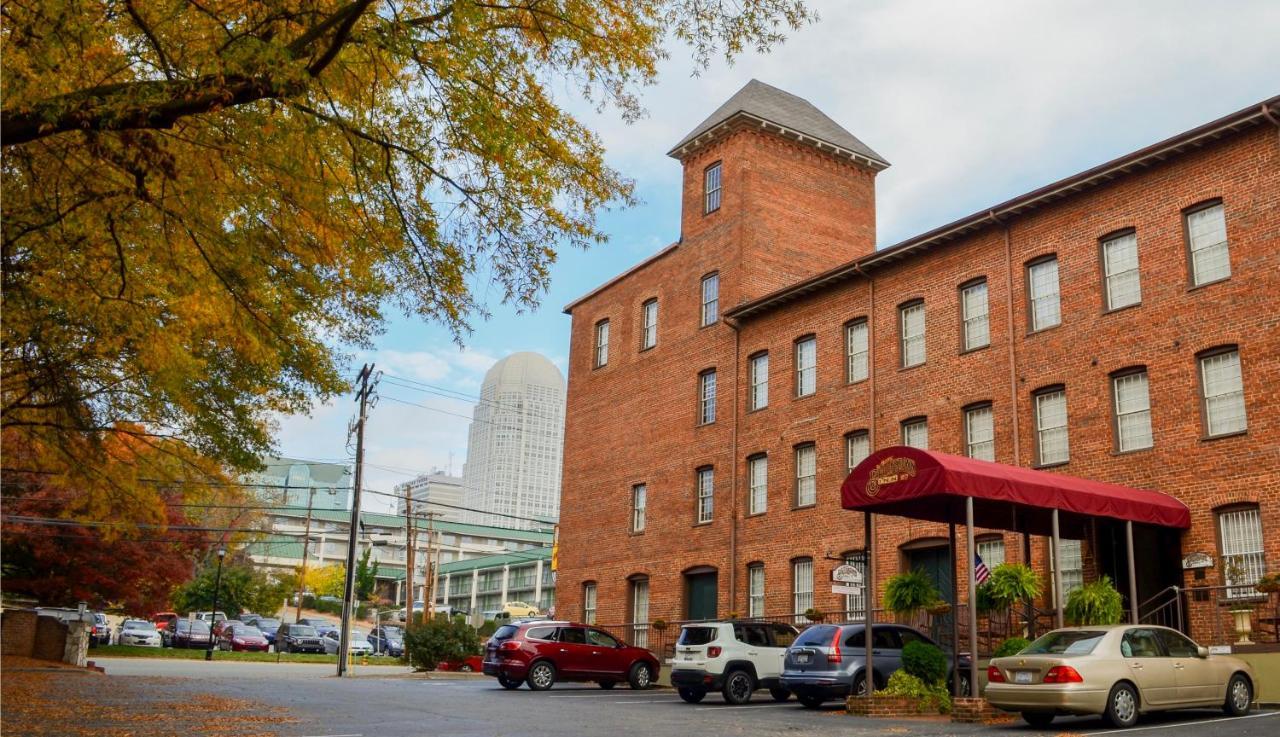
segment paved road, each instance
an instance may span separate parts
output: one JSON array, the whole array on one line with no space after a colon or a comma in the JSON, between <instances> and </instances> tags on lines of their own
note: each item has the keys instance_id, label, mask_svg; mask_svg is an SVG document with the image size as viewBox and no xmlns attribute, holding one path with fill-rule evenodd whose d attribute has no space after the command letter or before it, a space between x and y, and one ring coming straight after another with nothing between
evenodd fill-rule
<instances>
[{"instance_id":1,"label":"paved road","mask_svg":"<svg viewBox=\"0 0 1280 737\"><path fill-rule=\"evenodd\" d=\"M946 721L874 720L846 716L834 704L821 711L806 710L793 702L778 704L761 691L749 705L730 708L713 695L700 705L686 705L670 690L631 691L623 686L608 692L590 685L562 685L546 693L503 690L492 679L438 680L404 675L400 668L370 666L357 669L362 677L344 680L331 677L332 667L304 664L214 663L214 668L200 661L140 661L127 663L115 660L105 664L109 675L121 677L168 675L175 678L165 688L263 702L272 707L285 707L302 721L277 731L283 737L342 736L351 737L409 737L449 735L459 737L529 736L584 737L615 733L637 733L652 737L789 735L858 737L889 734L910 737L940 737L944 735L993 735L1007 737L1069 733L1084 735L1114 734L1098 719L1060 719L1046 732L1037 732L1021 722L996 726L954 725ZM1223 719L1221 712L1205 711L1150 716L1125 734L1182 737L1273 737L1280 732L1280 713L1264 712L1234 720ZM274 687L264 688L263 678L275 681Z\"/></svg>"},{"instance_id":2,"label":"paved road","mask_svg":"<svg viewBox=\"0 0 1280 737\"><path fill-rule=\"evenodd\" d=\"M279 663L244 661L218 661L215 653L215 660L208 662L201 660L150 658L90 658L97 665L103 667L108 675L209 679L316 679L334 677L336 673L336 664L283 662ZM357 664L352 667L352 674L361 677L379 677L402 676L414 673L410 667L401 665L361 665Z\"/></svg>"}]
</instances>

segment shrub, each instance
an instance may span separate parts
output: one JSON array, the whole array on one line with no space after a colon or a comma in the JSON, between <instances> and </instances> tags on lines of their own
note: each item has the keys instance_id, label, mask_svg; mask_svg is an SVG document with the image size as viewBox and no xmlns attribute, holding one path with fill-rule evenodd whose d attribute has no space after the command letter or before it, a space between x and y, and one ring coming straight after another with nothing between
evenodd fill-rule
<instances>
[{"instance_id":1,"label":"shrub","mask_svg":"<svg viewBox=\"0 0 1280 737\"><path fill-rule=\"evenodd\" d=\"M904 670L898 670L891 675L885 687L876 693L891 696L905 697L915 699L923 705L930 709L936 709L938 713L945 714L950 713L952 706L951 698L945 686L940 683L931 686L920 678L910 674Z\"/></svg>"},{"instance_id":2,"label":"shrub","mask_svg":"<svg viewBox=\"0 0 1280 737\"><path fill-rule=\"evenodd\" d=\"M432 618L419 624L406 632L404 636L405 658L418 671L432 671L442 661L457 660L479 652L481 643L479 634L459 617L454 619L442 618Z\"/></svg>"},{"instance_id":3,"label":"shrub","mask_svg":"<svg viewBox=\"0 0 1280 737\"><path fill-rule=\"evenodd\" d=\"M804 613L804 615L810 622L819 623L825 619L825 615L822 611L815 608L809 608Z\"/></svg>"},{"instance_id":4,"label":"shrub","mask_svg":"<svg viewBox=\"0 0 1280 737\"><path fill-rule=\"evenodd\" d=\"M1064 611L1066 619L1075 625L1080 626L1117 624L1122 620L1124 613L1121 595L1115 588L1109 577L1103 576L1100 580L1092 582L1074 590L1068 595Z\"/></svg>"},{"instance_id":5,"label":"shrub","mask_svg":"<svg viewBox=\"0 0 1280 737\"><path fill-rule=\"evenodd\" d=\"M477 634L482 639L486 639L492 636L496 631L498 627L497 623L493 620L485 620L479 628Z\"/></svg>"},{"instance_id":6,"label":"shrub","mask_svg":"<svg viewBox=\"0 0 1280 737\"><path fill-rule=\"evenodd\" d=\"M913 613L933 603L941 598L931 579L922 570L914 570L893 576L886 583L884 597L884 607L897 614L908 614Z\"/></svg>"},{"instance_id":7,"label":"shrub","mask_svg":"<svg viewBox=\"0 0 1280 737\"><path fill-rule=\"evenodd\" d=\"M946 658L941 649L933 645L918 640L908 643L902 650L903 670L928 684L941 684L946 677L948 668Z\"/></svg>"},{"instance_id":8,"label":"shrub","mask_svg":"<svg viewBox=\"0 0 1280 737\"><path fill-rule=\"evenodd\" d=\"M996 649L993 657L1005 657L1015 655L1030 645L1030 641L1021 637L1011 637L1001 642Z\"/></svg>"}]
</instances>

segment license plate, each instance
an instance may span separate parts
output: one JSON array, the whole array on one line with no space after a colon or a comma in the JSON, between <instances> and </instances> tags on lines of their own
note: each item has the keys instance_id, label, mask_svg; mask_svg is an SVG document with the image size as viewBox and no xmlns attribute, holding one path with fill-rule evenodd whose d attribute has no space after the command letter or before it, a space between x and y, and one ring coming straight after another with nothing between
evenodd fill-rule
<instances>
[{"instance_id":1,"label":"license plate","mask_svg":"<svg viewBox=\"0 0 1280 737\"><path fill-rule=\"evenodd\" d=\"M1032 679L1033 673L1028 671L1019 671L1014 673L1014 682L1020 684L1028 684L1032 683Z\"/></svg>"},{"instance_id":2,"label":"license plate","mask_svg":"<svg viewBox=\"0 0 1280 737\"><path fill-rule=\"evenodd\" d=\"M797 664L807 664L810 662L811 658L809 654L797 654L795 657Z\"/></svg>"}]
</instances>

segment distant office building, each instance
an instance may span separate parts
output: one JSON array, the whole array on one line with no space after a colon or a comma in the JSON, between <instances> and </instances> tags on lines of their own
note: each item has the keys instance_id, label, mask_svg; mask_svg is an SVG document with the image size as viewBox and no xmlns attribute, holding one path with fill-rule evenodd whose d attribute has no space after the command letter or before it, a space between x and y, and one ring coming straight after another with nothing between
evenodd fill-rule
<instances>
[{"instance_id":1,"label":"distant office building","mask_svg":"<svg viewBox=\"0 0 1280 737\"><path fill-rule=\"evenodd\" d=\"M264 471L246 476L245 483L257 486L255 490L260 499L274 505L305 509L309 506L317 510L349 510L352 479L350 467L343 464L308 462L293 458L266 458Z\"/></svg>"},{"instance_id":2,"label":"distant office building","mask_svg":"<svg viewBox=\"0 0 1280 737\"><path fill-rule=\"evenodd\" d=\"M465 478L464 506L481 512L468 512L468 521L477 524L532 528L539 525L527 519L558 520L561 482L561 467L564 431L565 382L560 370L546 358L536 353L523 352L513 354L497 362L486 374L471 424Z\"/></svg>"},{"instance_id":3,"label":"distant office building","mask_svg":"<svg viewBox=\"0 0 1280 737\"><path fill-rule=\"evenodd\" d=\"M414 504L414 514L420 516L427 513L432 513L438 521L464 522L463 479L438 472L428 474L424 474L395 487L395 492L399 498L397 502L397 514L405 514L406 503L404 498L407 493Z\"/></svg>"}]
</instances>

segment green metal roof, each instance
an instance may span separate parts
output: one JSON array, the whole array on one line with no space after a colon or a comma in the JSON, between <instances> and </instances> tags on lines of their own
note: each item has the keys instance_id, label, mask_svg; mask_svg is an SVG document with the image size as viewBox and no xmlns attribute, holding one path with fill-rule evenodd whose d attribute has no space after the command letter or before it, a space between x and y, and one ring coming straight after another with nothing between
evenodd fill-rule
<instances>
[{"instance_id":1,"label":"green metal roof","mask_svg":"<svg viewBox=\"0 0 1280 737\"><path fill-rule=\"evenodd\" d=\"M443 564L439 567L439 575L469 572L478 569L499 568L505 565L514 565L523 564L534 565L538 559L548 563L551 557L551 547L547 546L511 553L499 554L469 559Z\"/></svg>"},{"instance_id":2,"label":"green metal roof","mask_svg":"<svg viewBox=\"0 0 1280 737\"><path fill-rule=\"evenodd\" d=\"M550 529L543 531L518 529L442 521L436 521L433 528L440 532L477 537L493 538L541 543L551 543L553 535ZM390 527L401 529L405 528L405 517L400 515L366 512L361 512L361 520L365 526ZM313 509L311 515L313 521L321 521L342 523L350 521L350 512L339 510L329 510ZM290 509L271 510L272 515L306 519L306 510ZM426 522L419 519L418 528L420 533L426 529Z\"/></svg>"}]
</instances>

